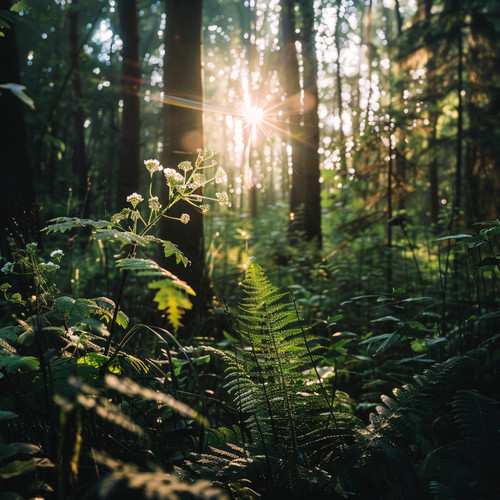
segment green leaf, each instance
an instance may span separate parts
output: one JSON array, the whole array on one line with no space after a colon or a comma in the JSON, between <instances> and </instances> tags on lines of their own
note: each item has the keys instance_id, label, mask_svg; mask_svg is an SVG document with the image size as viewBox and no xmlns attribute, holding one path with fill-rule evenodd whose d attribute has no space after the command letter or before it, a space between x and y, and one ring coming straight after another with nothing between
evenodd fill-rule
<instances>
[{"instance_id":1,"label":"green leaf","mask_svg":"<svg viewBox=\"0 0 500 500\"><path fill-rule=\"evenodd\" d=\"M159 266L155 261L147 259L126 258L124 259L119 259L116 263L118 268L121 269L137 272L141 276L155 276L169 278L175 287L182 290L191 295L195 295L195 293L191 287L186 283L169 271Z\"/></svg>"},{"instance_id":2,"label":"green leaf","mask_svg":"<svg viewBox=\"0 0 500 500\"><path fill-rule=\"evenodd\" d=\"M175 282L168 279L151 282L148 286L150 288L157 288L159 289L154 298L154 299L158 304L158 310L166 310L168 319L173 326L176 332L182 325L181 319L186 309L192 309L192 304L187 295L185 290L179 289Z\"/></svg>"},{"instance_id":3,"label":"green leaf","mask_svg":"<svg viewBox=\"0 0 500 500\"><path fill-rule=\"evenodd\" d=\"M4 84L0 84L0 88L6 89L11 91L17 98L27 105L33 110L35 109L34 101L23 91L27 88L22 85L14 83L6 83Z\"/></svg>"},{"instance_id":4,"label":"green leaf","mask_svg":"<svg viewBox=\"0 0 500 500\"><path fill-rule=\"evenodd\" d=\"M399 322L401 321L399 318L389 315L387 316L386 316L372 320L369 322L373 323L389 321L395 322Z\"/></svg>"},{"instance_id":5,"label":"green leaf","mask_svg":"<svg viewBox=\"0 0 500 500\"><path fill-rule=\"evenodd\" d=\"M56 310L65 314L67 314L72 321L76 321L82 318L88 318L92 312L94 312L97 306L96 302L92 301L92 300L80 298L75 300L71 297L63 296L54 300Z\"/></svg>"},{"instance_id":6,"label":"green leaf","mask_svg":"<svg viewBox=\"0 0 500 500\"><path fill-rule=\"evenodd\" d=\"M97 303L97 308L94 312L100 315L102 319L108 322L112 319L114 315L115 303L110 299L106 297L99 297L92 299ZM127 328L129 322L129 318L123 311L119 310L117 315L116 322L118 325L125 329Z\"/></svg>"},{"instance_id":7,"label":"green leaf","mask_svg":"<svg viewBox=\"0 0 500 500\"><path fill-rule=\"evenodd\" d=\"M81 219L74 217L60 217L52 219L48 222L49 225L43 230L48 232L46 234L59 231L63 233L68 230L73 229L79 227L83 227L90 226L96 228L100 228L111 227L112 223L108 221L104 220Z\"/></svg>"},{"instance_id":8,"label":"green leaf","mask_svg":"<svg viewBox=\"0 0 500 500\"><path fill-rule=\"evenodd\" d=\"M135 245L146 246L149 242L148 238L139 235L132 232L114 229L98 229L95 233L95 237L102 240L117 241L127 244L131 244Z\"/></svg>"},{"instance_id":9,"label":"green leaf","mask_svg":"<svg viewBox=\"0 0 500 500\"><path fill-rule=\"evenodd\" d=\"M17 341L18 344L23 345L28 347L32 345L35 338L35 333L33 329L29 329L20 335Z\"/></svg>"},{"instance_id":10,"label":"green leaf","mask_svg":"<svg viewBox=\"0 0 500 500\"><path fill-rule=\"evenodd\" d=\"M22 330L22 328L21 327L12 325L13 326L7 326L0 329L0 339L2 339L12 343L17 341L19 334Z\"/></svg>"},{"instance_id":11,"label":"green leaf","mask_svg":"<svg viewBox=\"0 0 500 500\"><path fill-rule=\"evenodd\" d=\"M35 460L31 459L26 461L18 460L13 461L0 468L0 478L7 479L25 474L34 470L36 466L34 461Z\"/></svg>"},{"instance_id":12,"label":"green leaf","mask_svg":"<svg viewBox=\"0 0 500 500\"><path fill-rule=\"evenodd\" d=\"M109 358L101 354L95 352L91 352L82 357L78 359L77 364L83 364L88 365L98 369L102 367L107 362ZM108 366L108 370L110 373L121 374L121 368L119 364L119 361L116 357L115 360Z\"/></svg>"},{"instance_id":13,"label":"green leaf","mask_svg":"<svg viewBox=\"0 0 500 500\"><path fill-rule=\"evenodd\" d=\"M20 0L16 2L10 7L10 11L19 13L19 12L30 9L29 8L29 3L25 0Z\"/></svg>"},{"instance_id":14,"label":"green leaf","mask_svg":"<svg viewBox=\"0 0 500 500\"><path fill-rule=\"evenodd\" d=\"M169 241L163 241L163 245L165 257L168 257L175 254L176 263L178 264L182 262L186 268L190 261L185 256L178 248L175 244Z\"/></svg>"},{"instance_id":15,"label":"green leaf","mask_svg":"<svg viewBox=\"0 0 500 500\"><path fill-rule=\"evenodd\" d=\"M15 373L19 371L31 371L38 370L40 363L38 359L32 356L28 356L10 355L0 350L0 369L5 368L6 372L9 374Z\"/></svg>"},{"instance_id":16,"label":"green leaf","mask_svg":"<svg viewBox=\"0 0 500 500\"><path fill-rule=\"evenodd\" d=\"M19 417L18 416L16 413L9 411L0 411L0 421L5 420L9 420L15 418Z\"/></svg>"}]
</instances>

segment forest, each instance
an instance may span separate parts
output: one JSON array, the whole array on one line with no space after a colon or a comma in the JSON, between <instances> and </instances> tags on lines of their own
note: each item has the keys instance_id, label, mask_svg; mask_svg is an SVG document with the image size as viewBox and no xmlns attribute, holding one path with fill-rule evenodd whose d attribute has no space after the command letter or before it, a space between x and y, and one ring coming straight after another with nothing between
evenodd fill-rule
<instances>
[{"instance_id":1,"label":"forest","mask_svg":"<svg viewBox=\"0 0 500 500\"><path fill-rule=\"evenodd\" d=\"M0 499L217 499L494 500L500 495L500 3L493 0L0 0Z\"/></svg>"}]
</instances>

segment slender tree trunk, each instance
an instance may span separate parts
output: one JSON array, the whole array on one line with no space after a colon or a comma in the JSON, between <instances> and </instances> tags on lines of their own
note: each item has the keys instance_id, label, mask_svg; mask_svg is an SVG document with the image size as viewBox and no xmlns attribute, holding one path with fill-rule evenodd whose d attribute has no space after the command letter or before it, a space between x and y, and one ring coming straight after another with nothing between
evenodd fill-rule
<instances>
[{"instance_id":1,"label":"slender tree trunk","mask_svg":"<svg viewBox=\"0 0 500 500\"><path fill-rule=\"evenodd\" d=\"M24 113L29 108L7 89L1 89L0 104L2 112L0 123L0 170L2 178L0 185L0 255L9 260L11 259L9 240L22 247L27 243L38 239L38 227L33 186L33 178L30 165ZM20 83L20 79L15 35L16 29L15 25L10 29L3 30L5 35L0 40L0 83ZM8 10L12 4L9 0L0 0L0 8Z\"/></svg>"},{"instance_id":2,"label":"slender tree trunk","mask_svg":"<svg viewBox=\"0 0 500 500\"><path fill-rule=\"evenodd\" d=\"M319 128L318 105L319 101L317 80L318 74L318 65L316 53L314 22L314 0L299 0L303 24L301 34L301 38L303 61L303 84L304 90L302 140L304 174L307 186L305 203L306 233L308 241L314 240L318 248L322 248L321 215L321 195L319 145Z\"/></svg>"},{"instance_id":3,"label":"slender tree trunk","mask_svg":"<svg viewBox=\"0 0 500 500\"><path fill-rule=\"evenodd\" d=\"M165 50L164 61L164 91L166 96L178 97L201 104L203 100L201 62L201 46L202 0L166 0ZM200 212L187 203L179 202L170 215L178 218L183 213L190 214L190 222L186 225L165 218L160 227L160 236L177 244L192 263L186 268L180 265L175 266L170 259L166 265L193 288L196 293L193 310L186 317L186 326L197 316L202 315L205 311L210 291L206 275L203 230L203 218ZM173 104L164 104L163 110L164 144L162 162L165 167L175 168L181 161L196 159L196 149L203 146L203 119L201 107L195 106L190 107ZM166 187L163 198L167 197Z\"/></svg>"},{"instance_id":4,"label":"slender tree trunk","mask_svg":"<svg viewBox=\"0 0 500 500\"><path fill-rule=\"evenodd\" d=\"M321 223L319 177L318 132L315 122L317 118L317 94L315 57L311 55L311 48L307 44L313 44L312 37L312 25L306 26L310 21L311 12L307 10L304 19L304 36L303 47L307 54L304 59L304 89L303 96L300 84L298 57L295 42L295 16L293 0L282 0L281 27L283 46L282 68L283 88L285 92L291 139L293 168L290 207L290 214L292 235L297 231L304 232L307 241L315 241L317 246L321 248ZM305 7L312 9L312 2L308 2ZM302 122L300 114L305 114Z\"/></svg>"},{"instance_id":5,"label":"slender tree trunk","mask_svg":"<svg viewBox=\"0 0 500 500\"><path fill-rule=\"evenodd\" d=\"M457 90L458 98L458 105L457 110L458 114L457 123L456 152L456 163L455 186L454 209L459 210L461 206L462 176L462 147L463 125L463 104L462 100L463 80L463 47L461 10L460 5L460 0L456 0L456 9L458 18L457 35L458 61L458 86Z\"/></svg>"},{"instance_id":6,"label":"slender tree trunk","mask_svg":"<svg viewBox=\"0 0 500 500\"><path fill-rule=\"evenodd\" d=\"M68 14L69 24L69 38L71 59L75 61L75 65L71 77L74 99L74 104L72 109L74 138L73 142L72 161L73 176L74 180L73 185L73 193L82 204L81 215L85 215L89 209L86 200L89 184L85 145L84 113L83 106L83 94L81 77L77 61L79 54L79 7L77 1L75 0L71 6Z\"/></svg>"},{"instance_id":7,"label":"slender tree trunk","mask_svg":"<svg viewBox=\"0 0 500 500\"><path fill-rule=\"evenodd\" d=\"M139 53L139 42L136 0L119 0L118 7L123 45L122 55L123 61L122 69L121 88L123 102L122 115L122 123L119 160L117 180L117 191L116 210L120 209L125 203L126 197L139 189L140 147L140 106L141 98L140 94L141 72Z\"/></svg>"},{"instance_id":8,"label":"slender tree trunk","mask_svg":"<svg viewBox=\"0 0 500 500\"><path fill-rule=\"evenodd\" d=\"M337 54L337 62L335 76L336 74L337 96L337 106L339 117L339 140L340 162L340 174L342 179L346 179L348 177L346 156L346 141L344 132L343 111L342 86L341 65L341 14L340 12L342 4L342 0L337 0L337 16L335 28L335 46Z\"/></svg>"}]
</instances>

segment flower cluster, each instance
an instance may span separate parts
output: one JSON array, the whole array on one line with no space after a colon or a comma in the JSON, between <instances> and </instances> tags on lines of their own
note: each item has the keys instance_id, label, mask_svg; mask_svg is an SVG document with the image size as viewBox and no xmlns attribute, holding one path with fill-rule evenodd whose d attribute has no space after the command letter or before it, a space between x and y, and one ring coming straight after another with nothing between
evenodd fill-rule
<instances>
[{"instance_id":1,"label":"flower cluster","mask_svg":"<svg viewBox=\"0 0 500 500\"><path fill-rule=\"evenodd\" d=\"M159 203L159 198L156 196L152 197L148 200L149 208L153 211L158 212L161 210L162 206L160 202Z\"/></svg>"},{"instance_id":2,"label":"flower cluster","mask_svg":"<svg viewBox=\"0 0 500 500\"><path fill-rule=\"evenodd\" d=\"M135 209L138 204L143 201L143 197L139 194L137 193L133 193L126 198L127 202L131 203L132 207Z\"/></svg>"},{"instance_id":3,"label":"flower cluster","mask_svg":"<svg viewBox=\"0 0 500 500\"><path fill-rule=\"evenodd\" d=\"M136 222L141 219L145 223L146 231L159 220L159 217L169 217L167 211L173 204L182 199L195 207L202 213L208 213L211 205L206 200L216 201L221 205L229 205L229 199L226 191L216 193L215 198L208 197L202 194L201 188L212 182L216 184L227 182L227 175L224 169L220 167L214 159L215 151L208 147L197 150L197 157L195 162L187 161L181 161L176 168L163 167L157 159L144 160L144 164L151 177L148 205L151 212L148 221L143 220L137 206L145 199L139 193L133 193L127 197L127 202L131 203L132 208L127 208L112 216L111 221L116 224L128 219L134 222L134 232L136 228ZM164 172L166 186L169 188L168 201L163 208L158 196L152 196L152 189L153 184L152 177L155 172ZM185 213L176 219L185 224L189 223L190 215ZM209 175L207 169L217 167L214 175Z\"/></svg>"},{"instance_id":4,"label":"flower cluster","mask_svg":"<svg viewBox=\"0 0 500 500\"><path fill-rule=\"evenodd\" d=\"M164 169L163 168L159 161L155 159L148 159L150 160L145 160L144 163L151 175L156 171L161 171Z\"/></svg>"},{"instance_id":5,"label":"flower cluster","mask_svg":"<svg viewBox=\"0 0 500 500\"><path fill-rule=\"evenodd\" d=\"M10 273L13 268L15 264L12 262L6 262L1 269L1 272L6 274Z\"/></svg>"}]
</instances>

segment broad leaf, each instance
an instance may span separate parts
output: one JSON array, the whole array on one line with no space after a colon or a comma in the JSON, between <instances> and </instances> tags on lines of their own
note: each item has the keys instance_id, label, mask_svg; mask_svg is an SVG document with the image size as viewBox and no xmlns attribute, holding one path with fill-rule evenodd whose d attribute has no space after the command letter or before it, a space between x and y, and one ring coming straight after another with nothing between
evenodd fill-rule
<instances>
[{"instance_id":1,"label":"broad leaf","mask_svg":"<svg viewBox=\"0 0 500 500\"><path fill-rule=\"evenodd\" d=\"M185 291L179 289L175 282L168 279L165 279L148 284L149 288L157 288L159 289L154 298L154 299L158 304L158 310L166 310L168 319L173 326L175 331L182 326L181 319L186 309L192 309L192 304Z\"/></svg>"}]
</instances>

